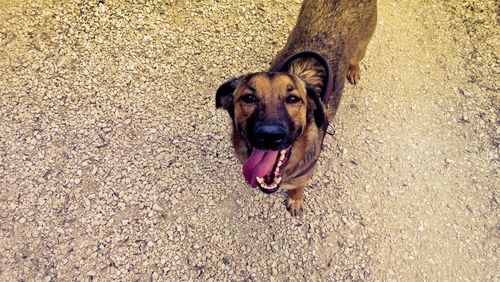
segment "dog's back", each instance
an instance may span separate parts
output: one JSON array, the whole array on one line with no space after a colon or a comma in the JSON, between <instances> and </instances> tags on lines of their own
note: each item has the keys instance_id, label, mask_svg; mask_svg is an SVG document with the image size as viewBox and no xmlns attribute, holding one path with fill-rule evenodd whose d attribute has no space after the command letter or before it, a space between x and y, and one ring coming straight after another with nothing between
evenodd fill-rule
<instances>
[{"instance_id":1,"label":"dog's back","mask_svg":"<svg viewBox=\"0 0 500 282\"><path fill-rule=\"evenodd\" d=\"M285 46L274 59L270 69L289 56L300 51L311 50L322 54L330 63L336 79L331 104L335 110L338 105L345 81L346 76L349 76L350 64L354 72L358 63L363 58L367 45L375 30L377 14L377 0L305 0L302 5L296 25L292 31ZM359 66L357 72L352 74L354 84L359 77Z\"/></svg>"}]
</instances>

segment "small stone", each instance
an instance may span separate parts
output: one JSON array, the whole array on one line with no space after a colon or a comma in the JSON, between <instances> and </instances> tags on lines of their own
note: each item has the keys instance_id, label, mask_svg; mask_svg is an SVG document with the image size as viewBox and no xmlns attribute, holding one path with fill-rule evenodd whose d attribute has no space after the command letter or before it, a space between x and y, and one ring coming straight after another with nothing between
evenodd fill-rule
<instances>
[{"instance_id":1,"label":"small stone","mask_svg":"<svg viewBox=\"0 0 500 282\"><path fill-rule=\"evenodd\" d=\"M475 95L471 92L465 89L459 89L459 92L466 97L471 97Z\"/></svg>"},{"instance_id":2,"label":"small stone","mask_svg":"<svg viewBox=\"0 0 500 282\"><path fill-rule=\"evenodd\" d=\"M159 212L165 211L164 210L164 209L156 203L154 203L152 207L153 210Z\"/></svg>"}]
</instances>

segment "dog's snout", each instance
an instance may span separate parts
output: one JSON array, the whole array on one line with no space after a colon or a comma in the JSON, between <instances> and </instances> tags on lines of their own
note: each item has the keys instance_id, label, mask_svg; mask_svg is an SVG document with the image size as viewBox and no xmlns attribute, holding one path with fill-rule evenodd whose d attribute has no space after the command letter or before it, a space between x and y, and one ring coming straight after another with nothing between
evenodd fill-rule
<instances>
[{"instance_id":1,"label":"dog's snout","mask_svg":"<svg viewBox=\"0 0 500 282\"><path fill-rule=\"evenodd\" d=\"M263 125L256 128L255 134L256 140L259 147L270 149L275 149L281 145L287 137L288 133L282 126L278 125Z\"/></svg>"}]
</instances>

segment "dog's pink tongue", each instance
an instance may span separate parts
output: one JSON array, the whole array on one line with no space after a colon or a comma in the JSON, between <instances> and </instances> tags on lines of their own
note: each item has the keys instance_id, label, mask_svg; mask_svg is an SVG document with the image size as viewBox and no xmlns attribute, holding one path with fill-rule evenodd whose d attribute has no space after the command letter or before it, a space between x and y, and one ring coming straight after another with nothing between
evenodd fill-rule
<instances>
[{"instance_id":1,"label":"dog's pink tongue","mask_svg":"<svg viewBox=\"0 0 500 282\"><path fill-rule=\"evenodd\" d=\"M274 165L276 161L279 151L269 151L259 150L254 148L250 157L246 159L243 165L243 174L246 180L251 187L256 187L258 183L255 177L263 177L271 173Z\"/></svg>"}]
</instances>

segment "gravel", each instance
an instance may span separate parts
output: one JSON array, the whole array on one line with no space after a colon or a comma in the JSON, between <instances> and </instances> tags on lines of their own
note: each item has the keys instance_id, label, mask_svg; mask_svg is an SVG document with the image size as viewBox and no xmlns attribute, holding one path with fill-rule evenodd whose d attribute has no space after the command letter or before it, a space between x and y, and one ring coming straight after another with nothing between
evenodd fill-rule
<instances>
[{"instance_id":1,"label":"gravel","mask_svg":"<svg viewBox=\"0 0 500 282\"><path fill-rule=\"evenodd\" d=\"M85 1L4 2L0 6L0 280L199 280L208 281L231 280L311 281L329 280L500 280L498 252L499 203L498 198L498 36L495 1L440 2L436 1L381 1L378 27L363 64L362 81L356 87L348 86L335 122L336 135L328 138L315 175L306 192L306 207L302 217L291 217L284 207L285 192L267 196L246 186L229 142L227 113L214 110L215 89L227 78L247 72L266 69L293 26L301 1L175 1L149 1L145 3L103 0Z\"/></svg>"}]
</instances>

